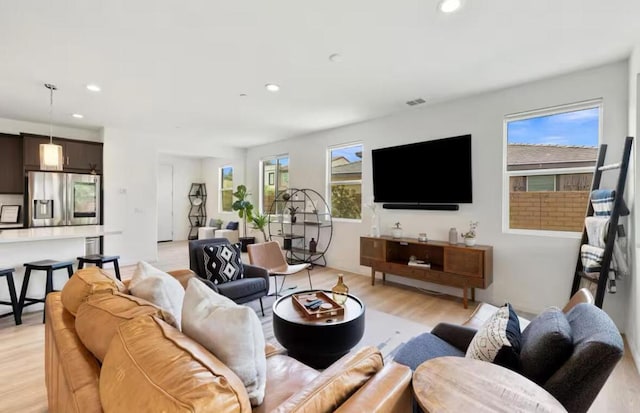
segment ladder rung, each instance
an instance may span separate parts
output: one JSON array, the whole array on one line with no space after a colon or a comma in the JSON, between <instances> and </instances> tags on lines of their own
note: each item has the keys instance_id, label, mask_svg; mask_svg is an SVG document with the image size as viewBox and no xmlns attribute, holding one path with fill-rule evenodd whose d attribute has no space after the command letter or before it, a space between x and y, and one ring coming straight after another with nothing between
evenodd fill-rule
<instances>
[{"instance_id":1,"label":"ladder rung","mask_svg":"<svg viewBox=\"0 0 640 413\"><path fill-rule=\"evenodd\" d=\"M621 165L621 163L613 163L615 164L604 165L598 168L599 171L603 171L616 169L620 169Z\"/></svg>"}]
</instances>

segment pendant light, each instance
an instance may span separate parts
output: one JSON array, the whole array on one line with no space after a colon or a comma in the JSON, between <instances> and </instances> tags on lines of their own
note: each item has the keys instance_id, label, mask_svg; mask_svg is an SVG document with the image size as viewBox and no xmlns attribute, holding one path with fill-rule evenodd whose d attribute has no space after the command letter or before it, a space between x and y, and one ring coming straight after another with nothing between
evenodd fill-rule
<instances>
[{"instance_id":1,"label":"pendant light","mask_svg":"<svg viewBox=\"0 0 640 413\"><path fill-rule=\"evenodd\" d=\"M50 170L59 171L63 170L63 155L62 146L53 144L52 137L52 131L53 123L52 125L53 101L53 91L57 89L55 85L46 83L45 87L50 90L49 130L50 140L48 144L40 144L39 150L40 158L40 170Z\"/></svg>"}]
</instances>

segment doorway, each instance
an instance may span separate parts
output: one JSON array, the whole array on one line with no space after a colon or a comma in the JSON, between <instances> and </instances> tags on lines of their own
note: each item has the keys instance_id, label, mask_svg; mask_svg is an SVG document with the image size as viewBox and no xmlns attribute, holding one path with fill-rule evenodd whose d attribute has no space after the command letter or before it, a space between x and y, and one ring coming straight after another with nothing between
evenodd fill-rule
<instances>
[{"instance_id":1,"label":"doorway","mask_svg":"<svg viewBox=\"0 0 640 413\"><path fill-rule=\"evenodd\" d=\"M160 242L173 241L173 177L174 173L173 169L173 165L160 163L158 171L157 192L158 218L157 239Z\"/></svg>"}]
</instances>

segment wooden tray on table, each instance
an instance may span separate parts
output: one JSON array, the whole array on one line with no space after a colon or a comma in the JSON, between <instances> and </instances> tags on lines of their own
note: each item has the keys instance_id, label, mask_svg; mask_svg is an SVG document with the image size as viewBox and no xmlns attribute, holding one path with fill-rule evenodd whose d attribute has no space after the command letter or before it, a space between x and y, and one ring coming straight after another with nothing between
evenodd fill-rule
<instances>
[{"instance_id":1,"label":"wooden tray on table","mask_svg":"<svg viewBox=\"0 0 640 413\"><path fill-rule=\"evenodd\" d=\"M312 291L304 293L292 295L292 300L295 306L303 315L306 319L320 319L320 318L336 316L344 314L344 308L332 299L329 295L322 291ZM322 306L315 310L308 309L304 304L317 299L323 300Z\"/></svg>"}]
</instances>

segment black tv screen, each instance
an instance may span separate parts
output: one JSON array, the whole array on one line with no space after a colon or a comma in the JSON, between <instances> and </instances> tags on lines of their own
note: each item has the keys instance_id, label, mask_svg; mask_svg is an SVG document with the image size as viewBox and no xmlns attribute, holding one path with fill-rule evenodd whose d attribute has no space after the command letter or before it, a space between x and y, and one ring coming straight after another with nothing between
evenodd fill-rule
<instances>
[{"instance_id":1,"label":"black tv screen","mask_svg":"<svg viewBox=\"0 0 640 413\"><path fill-rule=\"evenodd\" d=\"M472 196L471 134L461 136L372 150L374 202L434 204L443 203L472 203Z\"/></svg>"}]
</instances>

